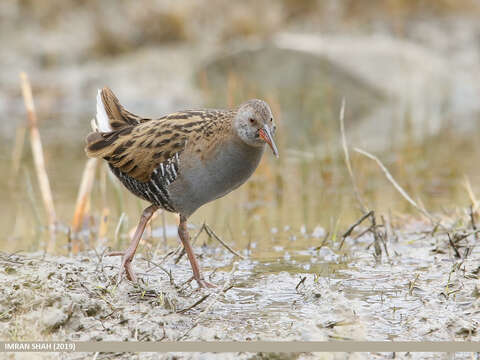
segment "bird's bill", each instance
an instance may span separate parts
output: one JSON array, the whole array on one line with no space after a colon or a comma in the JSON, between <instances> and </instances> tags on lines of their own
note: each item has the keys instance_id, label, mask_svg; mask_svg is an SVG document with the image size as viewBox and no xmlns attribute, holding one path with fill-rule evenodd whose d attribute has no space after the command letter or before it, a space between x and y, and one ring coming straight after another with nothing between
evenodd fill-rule
<instances>
[{"instance_id":1,"label":"bird's bill","mask_svg":"<svg viewBox=\"0 0 480 360\"><path fill-rule=\"evenodd\" d=\"M269 145L272 150L273 154L278 158L279 154L275 143L269 128L265 125L263 128L259 129L259 136Z\"/></svg>"}]
</instances>

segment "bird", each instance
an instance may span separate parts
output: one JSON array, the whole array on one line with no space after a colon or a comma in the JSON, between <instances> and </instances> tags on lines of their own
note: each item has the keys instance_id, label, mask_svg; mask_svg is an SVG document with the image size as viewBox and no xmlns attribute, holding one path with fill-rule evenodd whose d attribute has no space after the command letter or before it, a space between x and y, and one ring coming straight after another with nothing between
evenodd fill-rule
<instances>
[{"instance_id":1,"label":"bird","mask_svg":"<svg viewBox=\"0 0 480 360\"><path fill-rule=\"evenodd\" d=\"M267 144L278 159L279 155L274 138L276 127L270 106L263 100L251 99L230 110L214 109L183 110L156 118L145 118L126 111L110 88L105 87L97 92L96 105L96 116L92 123L93 131L86 136L85 150L88 157L105 159L110 170L129 191L150 204L143 211L130 245L125 251L111 252L109 256L122 256L119 279L125 274L132 283L137 281L131 264L145 228L152 215L159 209L179 214L178 234L189 260L194 278L200 287L216 287L204 279L191 245L187 225L188 218L201 206L224 196L236 189L250 177L258 166Z\"/></svg>"}]
</instances>

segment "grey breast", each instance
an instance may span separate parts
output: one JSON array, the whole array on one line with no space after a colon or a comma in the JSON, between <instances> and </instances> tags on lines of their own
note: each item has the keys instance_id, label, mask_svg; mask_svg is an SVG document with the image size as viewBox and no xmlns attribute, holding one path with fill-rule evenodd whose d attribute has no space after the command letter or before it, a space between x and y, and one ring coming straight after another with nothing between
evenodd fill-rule
<instances>
[{"instance_id":1,"label":"grey breast","mask_svg":"<svg viewBox=\"0 0 480 360\"><path fill-rule=\"evenodd\" d=\"M180 160L179 175L175 182L168 187L174 207L180 213L188 217L190 215L201 206L211 201L224 196L244 183L252 174L257 167L261 159L265 146L253 147L240 142L219 145L207 160L202 160L195 154L186 159L185 153Z\"/></svg>"}]
</instances>

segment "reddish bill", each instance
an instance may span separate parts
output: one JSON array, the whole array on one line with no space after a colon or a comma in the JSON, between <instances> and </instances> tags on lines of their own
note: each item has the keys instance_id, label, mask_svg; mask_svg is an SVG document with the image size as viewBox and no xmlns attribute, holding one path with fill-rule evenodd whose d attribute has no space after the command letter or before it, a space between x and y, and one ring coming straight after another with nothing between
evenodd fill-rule
<instances>
[{"instance_id":1,"label":"reddish bill","mask_svg":"<svg viewBox=\"0 0 480 360\"><path fill-rule=\"evenodd\" d=\"M274 155L278 158L279 156L277 148L273 138L269 129L267 126L262 127L264 128L259 129L259 131L258 132L260 137L269 145L272 150Z\"/></svg>"}]
</instances>

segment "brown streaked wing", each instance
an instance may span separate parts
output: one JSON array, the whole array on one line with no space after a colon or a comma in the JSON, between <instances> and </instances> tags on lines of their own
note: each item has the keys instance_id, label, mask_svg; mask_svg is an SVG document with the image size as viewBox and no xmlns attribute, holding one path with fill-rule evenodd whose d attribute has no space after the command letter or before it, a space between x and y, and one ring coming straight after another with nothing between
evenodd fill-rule
<instances>
[{"instance_id":1,"label":"brown streaked wing","mask_svg":"<svg viewBox=\"0 0 480 360\"><path fill-rule=\"evenodd\" d=\"M197 134L211 128L217 120L223 120L225 117L223 111L193 110L173 113L156 120L147 121L131 127L97 135L88 135L86 153L92 157L102 157L112 165L132 177L142 182L149 181L154 169L174 155L183 151L187 143L194 142Z\"/></svg>"}]
</instances>

